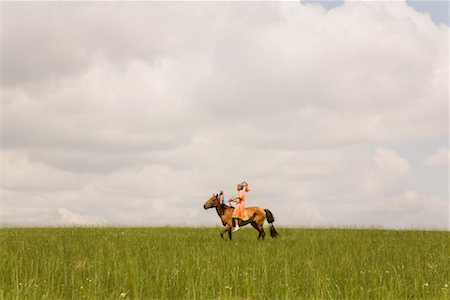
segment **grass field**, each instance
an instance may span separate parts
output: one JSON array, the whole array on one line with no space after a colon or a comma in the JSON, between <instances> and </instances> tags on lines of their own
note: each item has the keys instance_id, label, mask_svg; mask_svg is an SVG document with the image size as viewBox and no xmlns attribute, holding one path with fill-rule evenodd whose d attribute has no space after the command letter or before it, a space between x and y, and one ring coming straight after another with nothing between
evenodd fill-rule
<instances>
[{"instance_id":1,"label":"grass field","mask_svg":"<svg viewBox=\"0 0 450 300\"><path fill-rule=\"evenodd\" d=\"M428 231L401 231L334 229L297 229L277 228L282 237L276 240L268 238L263 242L256 241L257 232L248 227L234 235L233 242L221 241L218 228L70 228L0 228L0 299L200 299L403 299L408 298L425 299L450 299L450 232Z\"/></svg>"}]
</instances>

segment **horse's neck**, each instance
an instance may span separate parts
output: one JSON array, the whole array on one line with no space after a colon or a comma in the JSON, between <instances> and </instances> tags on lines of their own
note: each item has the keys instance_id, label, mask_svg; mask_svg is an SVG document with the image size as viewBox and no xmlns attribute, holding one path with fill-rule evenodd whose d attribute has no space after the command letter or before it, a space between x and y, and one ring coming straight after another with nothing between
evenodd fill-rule
<instances>
[{"instance_id":1,"label":"horse's neck","mask_svg":"<svg viewBox=\"0 0 450 300\"><path fill-rule=\"evenodd\" d=\"M228 209L232 209L232 208L227 206L223 204L218 204L220 205L216 206L216 210L219 216L222 217Z\"/></svg>"}]
</instances>

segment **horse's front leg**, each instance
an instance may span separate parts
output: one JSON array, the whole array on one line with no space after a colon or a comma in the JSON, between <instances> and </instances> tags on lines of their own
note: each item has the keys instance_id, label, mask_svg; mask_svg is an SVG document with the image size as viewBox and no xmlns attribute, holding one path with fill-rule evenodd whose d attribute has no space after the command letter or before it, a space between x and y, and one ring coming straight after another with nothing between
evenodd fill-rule
<instances>
[{"instance_id":1,"label":"horse's front leg","mask_svg":"<svg viewBox=\"0 0 450 300\"><path fill-rule=\"evenodd\" d=\"M221 232L220 235L223 240L224 237L224 233L228 231L230 234L230 228L228 224L226 224L224 228ZM231 240L231 237L230 238Z\"/></svg>"},{"instance_id":2,"label":"horse's front leg","mask_svg":"<svg viewBox=\"0 0 450 300\"><path fill-rule=\"evenodd\" d=\"M220 234L221 238L224 239L224 233L227 231L225 229L221 231Z\"/></svg>"}]
</instances>

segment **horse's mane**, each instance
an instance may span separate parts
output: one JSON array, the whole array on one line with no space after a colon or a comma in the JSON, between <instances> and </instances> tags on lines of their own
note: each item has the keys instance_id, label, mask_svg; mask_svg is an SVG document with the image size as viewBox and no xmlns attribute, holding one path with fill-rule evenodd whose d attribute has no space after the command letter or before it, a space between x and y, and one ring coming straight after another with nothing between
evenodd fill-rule
<instances>
[{"instance_id":1,"label":"horse's mane","mask_svg":"<svg viewBox=\"0 0 450 300\"><path fill-rule=\"evenodd\" d=\"M229 206L225 204L221 203L219 203L218 208L220 210L223 212L224 212L228 209L234 210L234 207L233 206Z\"/></svg>"}]
</instances>

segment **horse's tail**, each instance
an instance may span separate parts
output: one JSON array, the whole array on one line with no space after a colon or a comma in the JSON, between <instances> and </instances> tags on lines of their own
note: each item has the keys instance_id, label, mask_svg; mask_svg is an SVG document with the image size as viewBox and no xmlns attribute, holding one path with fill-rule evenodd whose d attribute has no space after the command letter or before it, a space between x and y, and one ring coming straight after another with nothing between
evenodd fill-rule
<instances>
[{"instance_id":1,"label":"horse's tail","mask_svg":"<svg viewBox=\"0 0 450 300\"><path fill-rule=\"evenodd\" d=\"M279 235L277 231L276 231L274 226L273 223L275 220L273 215L271 211L267 209L264 209L264 210L266 213L267 220L270 225L270 234L272 238L275 238Z\"/></svg>"}]
</instances>

